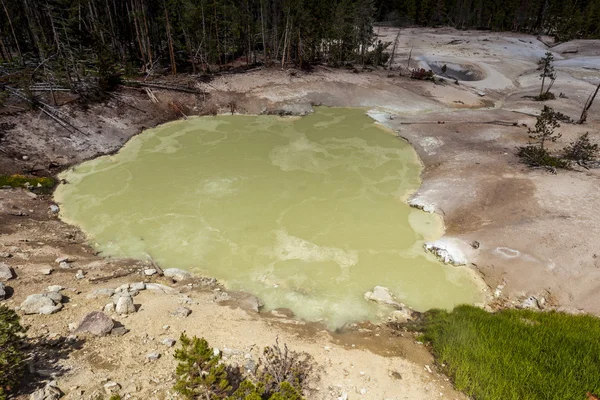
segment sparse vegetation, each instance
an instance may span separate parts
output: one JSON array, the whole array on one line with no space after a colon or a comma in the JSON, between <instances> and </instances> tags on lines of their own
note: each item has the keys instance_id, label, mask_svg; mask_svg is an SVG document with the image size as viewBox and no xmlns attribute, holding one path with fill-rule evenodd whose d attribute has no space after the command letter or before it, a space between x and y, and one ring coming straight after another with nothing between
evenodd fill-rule
<instances>
[{"instance_id":1,"label":"sparse vegetation","mask_svg":"<svg viewBox=\"0 0 600 400\"><path fill-rule=\"evenodd\" d=\"M591 142L589 138L589 133L586 132L568 146L563 149L563 157L582 166L586 166L590 163L596 161L599 153L599 145Z\"/></svg>"},{"instance_id":2,"label":"sparse vegetation","mask_svg":"<svg viewBox=\"0 0 600 400\"><path fill-rule=\"evenodd\" d=\"M24 369L26 356L23 350L23 343L22 334L26 331L20 324L18 315L12 310L4 306L0 306L0 400L4 400L8 398L8 394L19 381L22 376Z\"/></svg>"},{"instance_id":3,"label":"sparse vegetation","mask_svg":"<svg viewBox=\"0 0 600 400\"><path fill-rule=\"evenodd\" d=\"M540 77L542 80L541 87L539 95L534 99L541 101L551 100L556 98L554 94L550 92L550 88L551 89L556 79L556 73L553 65L554 57L551 52L546 52L544 57L541 58L538 62L539 67L538 68L541 72ZM550 80L550 82L544 93L544 91L546 78Z\"/></svg>"},{"instance_id":4,"label":"sparse vegetation","mask_svg":"<svg viewBox=\"0 0 600 400\"><path fill-rule=\"evenodd\" d=\"M238 371L225 365L222 361L220 353L215 353L204 338L190 338L183 334L180 339L182 347L175 352L175 357L179 362L176 370L177 380L174 389L187 399L193 399L260 400L303 400L302 392L306 389L307 380L312 371L312 360L308 354L289 351L286 345L281 349L279 343L266 347L259 365L246 379L241 379Z\"/></svg>"},{"instance_id":5,"label":"sparse vegetation","mask_svg":"<svg viewBox=\"0 0 600 400\"><path fill-rule=\"evenodd\" d=\"M547 400L584 399L587 392L600 393L600 319L587 315L571 315L555 312L536 312L529 310L506 310L496 313L489 313L473 306L460 306L453 311L433 310L425 313L417 329L424 333L422 338L430 343L438 365L453 379L455 387L477 400Z\"/></svg>"},{"instance_id":6,"label":"sparse vegetation","mask_svg":"<svg viewBox=\"0 0 600 400\"><path fill-rule=\"evenodd\" d=\"M34 188L39 187L45 189L50 189L54 186L56 182L53 178L45 177L40 177L26 176L18 174L12 175L0 175L0 187L4 186L17 187L32 187Z\"/></svg>"},{"instance_id":7,"label":"sparse vegetation","mask_svg":"<svg viewBox=\"0 0 600 400\"><path fill-rule=\"evenodd\" d=\"M411 71L411 78L413 79L420 80L435 81L435 77L433 71L429 70L426 70L422 68L418 68L420 69L415 69Z\"/></svg>"},{"instance_id":8,"label":"sparse vegetation","mask_svg":"<svg viewBox=\"0 0 600 400\"><path fill-rule=\"evenodd\" d=\"M535 129L528 129L529 136L532 141L529 145L518 148L517 154L524 163L532 167L542 167L550 169L554 172L556 168L568 168L570 164L569 162L551 154L546 147L547 142L556 142L562 135L555 131L561 124L558 122L557 113L551 108L545 105L541 113L537 118Z\"/></svg>"}]
</instances>

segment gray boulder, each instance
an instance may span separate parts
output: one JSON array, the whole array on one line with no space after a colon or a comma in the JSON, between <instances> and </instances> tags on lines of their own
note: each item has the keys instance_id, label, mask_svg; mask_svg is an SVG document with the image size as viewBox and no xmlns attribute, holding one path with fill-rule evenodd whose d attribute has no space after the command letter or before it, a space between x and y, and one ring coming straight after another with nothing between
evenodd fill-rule
<instances>
[{"instance_id":1,"label":"gray boulder","mask_svg":"<svg viewBox=\"0 0 600 400\"><path fill-rule=\"evenodd\" d=\"M115 294L115 290L111 288L106 288L102 289L97 289L95 290L86 297L89 299L93 299L101 297L110 297L114 295Z\"/></svg>"},{"instance_id":2,"label":"gray boulder","mask_svg":"<svg viewBox=\"0 0 600 400\"><path fill-rule=\"evenodd\" d=\"M134 283L130 284L130 287L131 291L141 291L146 289L146 284L143 282L136 282L138 283Z\"/></svg>"},{"instance_id":3,"label":"gray boulder","mask_svg":"<svg viewBox=\"0 0 600 400\"><path fill-rule=\"evenodd\" d=\"M56 303L61 303L63 299L63 295L61 293L53 291L45 293L42 295L51 299Z\"/></svg>"},{"instance_id":4,"label":"gray boulder","mask_svg":"<svg viewBox=\"0 0 600 400\"><path fill-rule=\"evenodd\" d=\"M0 282L0 300L4 300L5 299L7 294L6 293L6 287L4 283Z\"/></svg>"},{"instance_id":5,"label":"gray boulder","mask_svg":"<svg viewBox=\"0 0 600 400\"><path fill-rule=\"evenodd\" d=\"M39 309L38 313L44 315L48 315L53 314L59 311L63 308L63 304L59 303L52 306L44 306Z\"/></svg>"},{"instance_id":6,"label":"gray boulder","mask_svg":"<svg viewBox=\"0 0 600 400\"><path fill-rule=\"evenodd\" d=\"M89 333L93 335L100 336L105 335L111 332L114 327L114 321L110 317L103 313L98 311L92 311L84 316L78 327L75 331L75 333Z\"/></svg>"},{"instance_id":7,"label":"gray boulder","mask_svg":"<svg viewBox=\"0 0 600 400\"><path fill-rule=\"evenodd\" d=\"M56 381L52 381L47 383L45 387L36 391L30 396L30 400L58 400L64 395L58 387Z\"/></svg>"},{"instance_id":8,"label":"gray boulder","mask_svg":"<svg viewBox=\"0 0 600 400\"><path fill-rule=\"evenodd\" d=\"M161 284L155 283L147 283L146 285L146 289L157 293L174 294L179 292L175 289L169 286Z\"/></svg>"},{"instance_id":9,"label":"gray boulder","mask_svg":"<svg viewBox=\"0 0 600 400\"><path fill-rule=\"evenodd\" d=\"M172 278L173 280L177 282L185 280L191 278L192 274L188 272L180 269L174 268L164 269L164 276Z\"/></svg>"},{"instance_id":10,"label":"gray boulder","mask_svg":"<svg viewBox=\"0 0 600 400\"><path fill-rule=\"evenodd\" d=\"M52 308L56 306L56 302L51 298L46 296L46 294L34 294L28 296L24 302L20 306L21 311L25 314L39 314L42 309L45 312L49 312ZM53 311L55 312L59 310Z\"/></svg>"},{"instance_id":11,"label":"gray boulder","mask_svg":"<svg viewBox=\"0 0 600 400\"><path fill-rule=\"evenodd\" d=\"M396 301L393 295L388 288L380 286L375 286L373 290L365 293L364 296L366 300L376 302L380 304L392 306L401 309L405 306L404 305Z\"/></svg>"},{"instance_id":12,"label":"gray boulder","mask_svg":"<svg viewBox=\"0 0 600 400\"><path fill-rule=\"evenodd\" d=\"M14 272L10 266L8 264L4 263L0 263L0 282L6 281L10 280L14 278Z\"/></svg>"},{"instance_id":13,"label":"gray boulder","mask_svg":"<svg viewBox=\"0 0 600 400\"><path fill-rule=\"evenodd\" d=\"M121 314L128 314L135 313L136 311L133 301L132 297L129 295L123 295L118 298L115 308L116 313Z\"/></svg>"},{"instance_id":14,"label":"gray boulder","mask_svg":"<svg viewBox=\"0 0 600 400\"><path fill-rule=\"evenodd\" d=\"M191 314L192 311L189 308L185 307L178 307L178 308L170 314L173 316L180 317L184 318Z\"/></svg>"}]
</instances>

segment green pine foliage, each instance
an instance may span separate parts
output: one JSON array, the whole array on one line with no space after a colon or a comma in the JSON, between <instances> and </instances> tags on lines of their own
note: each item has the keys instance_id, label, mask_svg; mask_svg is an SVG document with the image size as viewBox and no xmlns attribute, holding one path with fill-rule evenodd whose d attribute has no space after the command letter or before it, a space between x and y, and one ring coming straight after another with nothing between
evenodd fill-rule
<instances>
[{"instance_id":1,"label":"green pine foliage","mask_svg":"<svg viewBox=\"0 0 600 400\"><path fill-rule=\"evenodd\" d=\"M5 400L11 391L19 381L22 376L24 369L26 355L23 350L23 341L22 334L26 331L20 324L18 315L12 310L4 306L0 306L0 400Z\"/></svg>"},{"instance_id":2,"label":"green pine foliage","mask_svg":"<svg viewBox=\"0 0 600 400\"><path fill-rule=\"evenodd\" d=\"M213 400L217 399L234 400L304 400L302 393L306 386L309 376L312 371L312 360L307 354L292 352L284 345L283 349L277 344L265 348L258 373L252 374L240 382L239 376L236 370L227 367L223 362L220 354L215 354L205 339L196 337L190 338L183 333L180 339L181 347L175 351L174 357L179 361L176 370L177 380L173 389L187 399Z\"/></svg>"},{"instance_id":3,"label":"green pine foliage","mask_svg":"<svg viewBox=\"0 0 600 400\"><path fill-rule=\"evenodd\" d=\"M515 0L377 0L377 19L400 26L412 26L416 25L429 26L447 25L460 29L477 29L501 31L516 31L537 34L548 34L556 36L561 41L577 38L600 38L600 0L531 0L526 2Z\"/></svg>"},{"instance_id":4,"label":"green pine foliage","mask_svg":"<svg viewBox=\"0 0 600 400\"><path fill-rule=\"evenodd\" d=\"M600 394L600 319L587 315L571 315L555 312L536 312L529 310L504 310L497 313L489 313L473 306L460 306L453 311L433 310L426 313L419 328L424 333L423 338L430 343L438 364L452 379L456 388L477 400L577 400L586 398L586 392Z\"/></svg>"},{"instance_id":5,"label":"green pine foliage","mask_svg":"<svg viewBox=\"0 0 600 400\"><path fill-rule=\"evenodd\" d=\"M563 150L563 157L566 159L579 164L585 166L597 160L600 149L599 145L590 141L589 136L589 132L582 135Z\"/></svg>"},{"instance_id":6,"label":"green pine foliage","mask_svg":"<svg viewBox=\"0 0 600 400\"><path fill-rule=\"evenodd\" d=\"M187 399L194 399L198 398L207 399L224 399L231 390L225 365L220 362L221 356L213 354L213 350L203 338L189 338L183 333L180 338L181 348L176 350L174 356L179 362L176 372L178 379L174 387L174 389Z\"/></svg>"}]
</instances>

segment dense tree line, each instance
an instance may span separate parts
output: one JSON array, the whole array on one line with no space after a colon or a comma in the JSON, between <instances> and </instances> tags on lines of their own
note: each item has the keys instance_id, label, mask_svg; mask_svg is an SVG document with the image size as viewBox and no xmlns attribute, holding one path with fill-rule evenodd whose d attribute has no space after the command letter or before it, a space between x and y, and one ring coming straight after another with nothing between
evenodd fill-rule
<instances>
[{"instance_id":1,"label":"dense tree line","mask_svg":"<svg viewBox=\"0 0 600 400\"><path fill-rule=\"evenodd\" d=\"M363 64L375 62L373 52L369 50L374 40L373 27L375 8L372 0L176 0L0 0L0 58L5 62L18 64L32 60L44 62L44 66L60 64L60 70L70 75L78 75L92 64L117 64L121 67L144 72L166 66L174 73L178 71L200 72L230 67L233 63L250 65L258 62L270 64L302 66L314 62L323 62L337 66L350 62Z\"/></svg>"},{"instance_id":2,"label":"dense tree line","mask_svg":"<svg viewBox=\"0 0 600 400\"><path fill-rule=\"evenodd\" d=\"M460 29L484 29L500 31L515 31L531 33L545 33L557 36L560 41L575 38L600 38L600 0L436 0L378 0L377 7L378 11L377 18L397 25L406 26L416 25L427 26L447 25Z\"/></svg>"},{"instance_id":3,"label":"dense tree line","mask_svg":"<svg viewBox=\"0 0 600 400\"><path fill-rule=\"evenodd\" d=\"M43 76L43 80L72 82L91 73L108 85L115 74L159 71L203 73L259 63L274 65L303 67L316 62L322 62L333 66L383 64L387 56L383 51L387 43L378 42L373 32L374 22L383 21L399 25L452 26L462 29L473 28L548 33L564 38L581 37L600 37L600 0L412 0L90 0L0 0L0 58L6 66L34 65L34 75Z\"/></svg>"}]
</instances>

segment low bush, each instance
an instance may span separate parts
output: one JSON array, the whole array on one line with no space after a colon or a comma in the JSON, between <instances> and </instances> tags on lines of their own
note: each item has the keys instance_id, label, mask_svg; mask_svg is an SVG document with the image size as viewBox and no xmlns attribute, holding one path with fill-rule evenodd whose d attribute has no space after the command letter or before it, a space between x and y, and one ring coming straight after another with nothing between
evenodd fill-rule
<instances>
[{"instance_id":1,"label":"low bush","mask_svg":"<svg viewBox=\"0 0 600 400\"><path fill-rule=\"evenodd\" d=\"M570 160L584 166L596 160L600 149L598 144L592 144L589 138L589 132L582 135L568 146L563 149L563 157L568 160Z\"/></svg>"},{"instance_id":2,"label":"low bush","mask_svg":"<svg viewBox=\"0 0 600 400\"><path fill-rule=\"evenodd\" d=\"M533 145L523 146L518 148L517 156L521 158L522 162L532 167L558 168L569 168L570 164L567 160L552 155L544 148Z\"/></svg>"},{"instance_id":3,"label":"low bush","mask_svg":"<svg viewBox=\"0 0 600 400\"><path fill-rule=\"evenodd\" d=\"M600 319L587 315L572 315L555 312L537 312L529 310L506 310L496 313L490 313L472 306L459 306L451 312L434 310L425 313L417 328L423 332L423 339L429 342L439 365L452 379L456 388L477 400L547 400L584 399L587 392L600 394Z\"/></svg>"},{"instance_id":4,"label":"low bush","mask_svg":"<svg viewBox=\"0 0 600 400\"><path fill-rule=\"evenodd\" d=\"M46 189L51 189L55 185L55 181L53 178L45 177L38 177L26 176L18 174L12 175L0 175L0 187L4 186L17 187L40 187Z\"/></svg>"},{"instance_id":5,"label":"low bush","mask_svg":"<svg viewBox=\"0 0 600 400\"><path fill-rule=\"evenodd\" d=\"M190 339L183 333L180 339L181 348L177 349L174 356L179 362L176 369L177 381L173 389L187 399L213 400L217 399L234 400L304 400L302 393L306 387L308 378L312 370L312 360L308 354L292 352L284 345L283 350L277 342L274 346L266 347L256 371L252 372L246 379L241 379L238 369L228 367L222 362L220 354L215 354L205 339L195 337Z\"/></svg>"},{"instance_id":6,"label":"low bush","mask_svg":"<svg viewBox=\"0 0 600 400\"><path fill-rule=\"evenodd\" d=\"M435 76L433 72L433 71L421 68L419 69L415 69L411 71L411 78L414 79L418 80L435 81Z\"/></svg>"},{"instance_id":7,"label":"low bush","mask_svg":"<svg viewBox=\"0 0 600 400\"><path fill-rule=\"evenodd\" d=\"M22 334L26 331L20 324L18 315L12 310L4 306L0 306L0 400L4 400L8 398L8 394L20 380L24 371L26 354L23 350L23 341Z\"/></svg>"},{"instance_id":8,"label":"low bush","mask_svg":"<svg viewBox=\"0 0 600 400\"><path fill-rule=\"evenodd\" d=\"M554 93L550 92L546 92L534 97L535 100L538 101L544 101L557 99Z\"/></svg>"}]
</instances>

